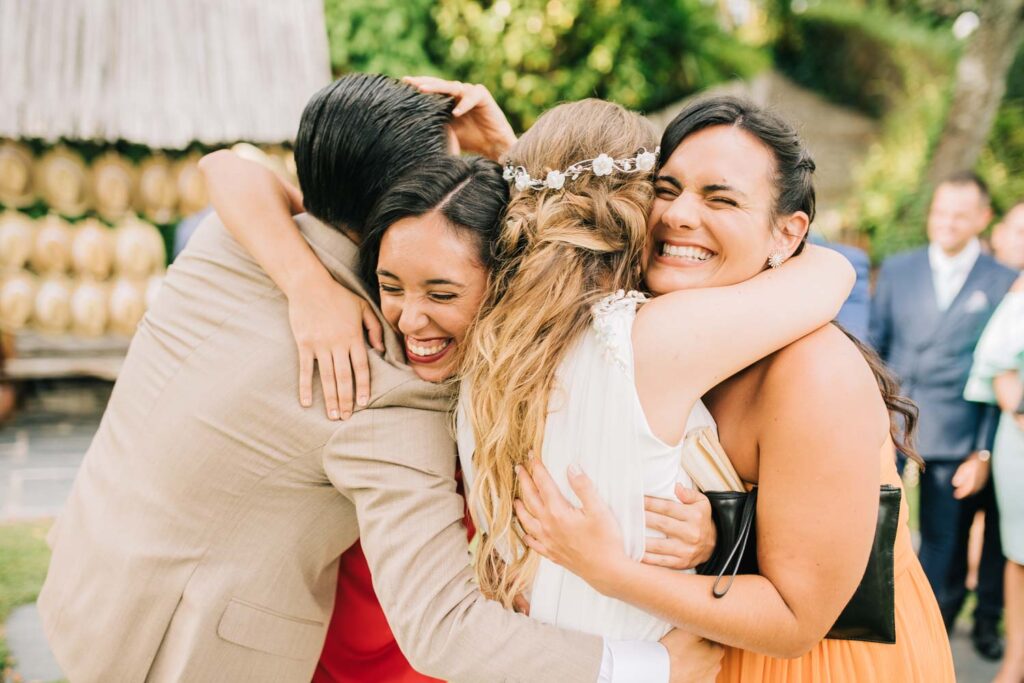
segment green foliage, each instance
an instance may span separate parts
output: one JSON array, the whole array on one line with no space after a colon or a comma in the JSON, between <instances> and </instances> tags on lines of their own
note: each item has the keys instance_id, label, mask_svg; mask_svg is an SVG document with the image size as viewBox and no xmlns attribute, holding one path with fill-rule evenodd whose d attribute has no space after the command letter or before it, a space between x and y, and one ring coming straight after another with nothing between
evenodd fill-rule
<instances>
[{"instance_id":1,"label":"green foliage","mask_svg":"<svg viewBox=\"0 0 1024 683\"><path fill-rule=\"evenodd\" d=\"M1009 102L1016 101L1024 101L1024 46L1018 52L1009 72L1007 80L1007 87L1005 95L1005 101Z\"/></svg>"},{"instance_id":2,"label":"green foliage","mask_svg":"<svg viewBox=\"0 0 1024 683\"><path fill-rule=\"evenodd\" d=\"M49 560L49 551L44 540L50 522L0 525L0 626L4 623L12 610L17 606L29 603L35 600L44 580ZM0 632L0 678L10 663L10 654Z\"/></svg>"},{"instance_id":3,"label":"green foliage","mask_svg":"<svg viewBox=\"0 0 1024 683\"><path fill-rule=\"evenodd\" d=\"M770 64L767 53L743 44L721 29L715 19L715 10L699 0L439 0L435 2L396 0L328 0L325 6L334 71L376 71L398 76L414 73L431 73L458 80L483 83L491 90L518 130L529 126L543 110L559 102L597 96L640 110L654 110L717 82L754 73Z\"/></svg>"},{"instance_id":4,"label":"green foliage","mask_svg":"<svg viewBox=\"0 0 1024 683\"><path fill-rule=\"evenodd\" d=\"M873 7L900 13L932 24L949 23L964 11L973 11L977 12L980 8L983 0L870 0Z\"/></svg>"},{"instance_id":5,"label":"green foliage","mask_svg":"<svg viewBox=\"0 0 1024 683\"><path fill-rule=\"evenodd\" d=\"M978 169L989 185L997 212L1004 212L1020 201L1024 201L1024 98L1014 97L1006 97L998 113L989 138L988 144L979 161ZM1016 77L1021 78L1019 72Z\"/></svg>"},{"instance_id":6,"label":"green foliage","mask_svg":"<svg viewBox=\"0 0 1024 683\"><path fill-rule=\"evenodd\" d=\"M872 256L877 262L890 254L925 243L925 221L932 188L925 181L929 162L945 121L959 47L952 38L948 22L960 12L980 8L975 0L871 0L872 11L857 10L849 3L826 2L801 15L785 16L784 30L776 46L777 62L794 78L840 102L881 118L882 136L856 174L857 189L846 211L846 222L870 237ZM997 211L1003 211L1024 198L1024 53L1022 49L1009 73L1006 95L976 169L989 184ZM877 9L887 4L896 14Z\"/></svg>"},{"instance_id":7,"label":"green foliage","mask_svg":"<svg viewBox=\"0 0 1024 683\"><path fill-rule=\"evenodd\" d=\"M330 49L331 65L336 72L359 71L390 74L397 76L407 75L438 74L438 70L426 48L433 28L430 19L430 10L434 3L432 0L325 0L324 7Z\"/></svg>"},{"instance_id":8,"label":"green foliage","mask_svg":"<svg viewBox=\"0 0 1024 683\"><path fill-rule=\"evenodd\" d=\"M485 83L519 125L526 127L545 109L561 101L595 97L613 100L633 109L650 110L665 106L710 84L751 73L767 65L766 56L737 42L718 27L713 12L696 0L501 0L495 3L478 0L449 0L439 3L434 15L438 26L438 54L461 80Z\"/></svg>"},{"instance_id":9,"label":"green foliage","mask_svg":"<svg viewBox=\"0 0 1024 683\"><path fill-rule=\"evenodd\" d=\"M1017 55L1008 75L1006 92L990 133L988 143L979 160L978 170L989 184L997 212L1004 212L1020 201L1024 201L1024 45Z\"/></svg>"},{"instance_id":10,"label":"green foliage","mask_svg":"<svg viewBox=\"0 0 1024 683\"><path fill-rule=\"evenodd\" d=\"M881 137L856 173L856 189L845 211L844 222L870 237L872 256L877 261L890 254L921 244L924 240L924 218L929 197L923 183L930 155L943 126L957 49L947 29L935 30L902 16L880 10L860 11L848 4L827 3L790 18L776 47L777 61L791 77L844 105L855 107L881 120Z\"/></svg>"},{"instance_id":11,"label":"green foliage","mask_svg":"<svg viewBox=\"0 0 1024 683\"><path fill-rule=\"evenodd\" d=\"M828 3L801 14L788 14L775 50L777 66L796 81L825 95L834 101L880 118L900 105L919 80L940 77L948 72L953 44L951 37L930 30L910 20L880 11L866 11L848 3Z\"/></svg>"}]
</instances>

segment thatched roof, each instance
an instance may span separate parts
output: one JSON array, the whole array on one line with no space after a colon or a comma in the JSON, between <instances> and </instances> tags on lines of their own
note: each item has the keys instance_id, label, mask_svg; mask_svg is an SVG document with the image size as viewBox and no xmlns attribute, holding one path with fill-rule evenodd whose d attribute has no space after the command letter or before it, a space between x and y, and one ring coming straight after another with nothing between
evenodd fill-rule
<instances>
[{"instance_id":1,"label":"thatched roof","mask_svg":"<svg viewBox=\"0 0 1024 683\"><path fill-rule=\"evenodd\" d=\"M126 140L157 148L180 149L195 140L211 145L242 140L274 144L294 138L302 108L310 95L330 80L328 46L321 0L0 0L0 137L16 138Z\"/></svg>"}]
</instances>

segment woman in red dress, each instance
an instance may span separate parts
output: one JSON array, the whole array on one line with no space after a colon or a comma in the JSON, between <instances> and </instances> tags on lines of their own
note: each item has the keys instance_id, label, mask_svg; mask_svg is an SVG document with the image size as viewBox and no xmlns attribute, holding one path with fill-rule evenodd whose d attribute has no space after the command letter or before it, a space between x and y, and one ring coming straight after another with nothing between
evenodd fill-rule
<instances>
[{"instance_id":1,"label":"woman in red dress","mask_svg":"<svg viewBox=\"0 0 1024 683\"><path fill-rule=\"evenodd\" d=\"M425 683L439 680L418 673L412 668L399 648L373 589L370 572L361 546L358 542L340 558L338 583L334 610L318 665L313 677L313 683L364 683L383 681L398 683Z\"/></svg>"},{"instance_id":2,"label":"woman in red dress","mask_svg":"<svg viewBox=\"0 0 1024 683\"><path fill-rule=\"evenodd\" d=\"M365 683L386 681L390 683L430 683L438 680L419 673L412 668L399 648L374 591L368 564L358 542L341 556L334 610L318 665L313 677L313 683ZM472 538L474 530L467 508L465 520L468 538ZM462 493L461 472L457 472L458 490Z\"/></svg>"}]
</instances>

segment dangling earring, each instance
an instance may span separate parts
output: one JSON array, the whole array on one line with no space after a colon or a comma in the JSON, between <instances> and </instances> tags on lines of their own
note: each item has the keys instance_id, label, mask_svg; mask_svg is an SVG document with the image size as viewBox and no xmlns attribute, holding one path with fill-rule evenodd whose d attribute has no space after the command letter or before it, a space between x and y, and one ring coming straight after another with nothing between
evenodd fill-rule
<instances>
[{"instance_id":1,"label":"dangling earring","mask_svg":"<svg viewBox=\"0 0 1024 683\"><path fill-rule=\"evenodd\" d=\"M768 259L768 264L770 268L775 269L779 267L786 261L786 257L782 251L776 250L771 253Z\"/></svg>"}]
</instances>

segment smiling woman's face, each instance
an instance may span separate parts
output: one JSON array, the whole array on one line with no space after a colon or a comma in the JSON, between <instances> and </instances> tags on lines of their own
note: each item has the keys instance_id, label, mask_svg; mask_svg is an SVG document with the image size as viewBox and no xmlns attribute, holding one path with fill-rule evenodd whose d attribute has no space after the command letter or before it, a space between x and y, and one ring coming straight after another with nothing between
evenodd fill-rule
<instances>
[{"instance_id":1,"label":"smiling woman's face","mask_svg":"<svg viewBox=\"0 0 1024 683\"><path fill-rule=\"evenodd\" d=\"M650 290L656 294L698 287L725 286L747 280L763 270L768 256L777 244L770 225L774 198L771 181L774 166L771 152L754 136L734 126L718 125L701 130L685 138L657 174L655 181L655 199L649 219L645 277Z\"/></svg>"},{"instance_id":2,"label":"smiling woman's face","mask_svg":"<svg viewBox=\"0 0 1024 683\"><path fill-rule=\"evenodd\" d=\"M478 311L486 291L487 273L479 258L479 246L470 232L452 227L437 211L420 216L405 218L391 225L382 239L377 270L380 286L381 307L386 320L403 335L406 358L418 376L426 381L439 382L449 378L455 371L456 351Z\"/></svg>"}]
</instances>

